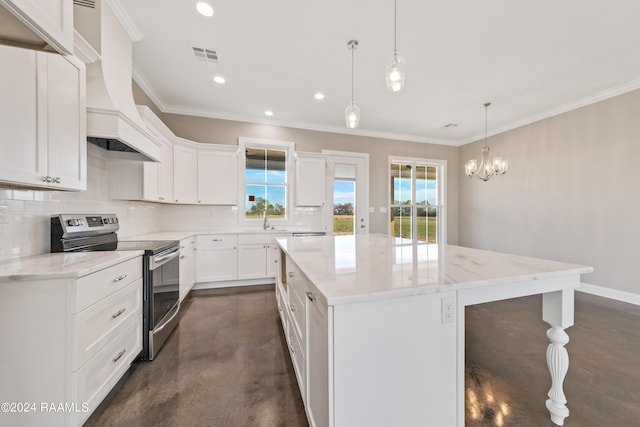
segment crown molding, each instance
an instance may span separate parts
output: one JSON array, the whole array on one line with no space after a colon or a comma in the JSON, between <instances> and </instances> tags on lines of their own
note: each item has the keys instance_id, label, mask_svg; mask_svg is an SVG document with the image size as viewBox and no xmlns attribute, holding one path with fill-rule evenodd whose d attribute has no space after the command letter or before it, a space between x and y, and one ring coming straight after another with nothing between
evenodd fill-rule
<instances>
[{"instance_id":1,"label":"crown molding","mask_svg":"<svg viewBox=\"0 0 640 427\"><path fill-rule=\"evenodd\" d=\"M128 34L132 42L137 42L144 39L144 35L133 22L122 5L120 0L106 0L114 14Z\"/></svg>"},{"instance_id":2,"label":"crown molding","mask_svg":"<svg viewBox=\"0 0 640 427\"><path fill-rule=\"evenodd\" d=\"M620 85L594 94L570 103L541 112L493 130L487 134L488 138L523 126L571 111L636 90L640 88L640 79L636 79ZM459 145L461 146L484 139L484 133L467 138L461 139Z\"/></svg>"}]
</instances>

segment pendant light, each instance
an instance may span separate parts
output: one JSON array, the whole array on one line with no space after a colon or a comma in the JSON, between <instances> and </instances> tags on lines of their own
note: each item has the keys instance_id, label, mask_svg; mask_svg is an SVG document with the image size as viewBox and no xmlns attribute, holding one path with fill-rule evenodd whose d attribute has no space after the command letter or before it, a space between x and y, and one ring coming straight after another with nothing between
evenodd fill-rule
<instances>
[{"instance_id":1,"label":"pendant light","mask_svg":"<svg viewBox=\"0 0 640 427\"><path fill-rule=\"evenodd\" d=\"M360 114L360 110L354 101L354 51L358 46L358 40L351 40L346 44L351 51L352 62L351 79L351 101L350 105L346 107L345 114L346 126L351 129L357 128L359 124Z\"/></svg>"},{"instance_id":2,"label":"pendant light","mask_svg":"<svg viewBox=\"0 0 640 427\"><path fill-rule=\"evenodd\" d=\"M396 46L397 32L397 1L394 0L394 49L393 54L386 66L386 82L388 90L394 92L400 91L405 86L406 65L405 60L397 54Z\"/></svg>"},{"instance_id":3,"label":"pendant light","mask_svg":"<svg viewBox=\"0 0 640 427\"><path fill-rule=\"evenodd\" d=\"M465 171L466 175L486 182L494 176L507 174L508 166L508 162L500 157L489 160L489 148L487 144L487 111L491 103L488 102L484 104L485 110L485 147L481 150L482 154L482 158L480 164L478 164L476 159L469 160L465 165Z\"/></svg>"}]
</instances>

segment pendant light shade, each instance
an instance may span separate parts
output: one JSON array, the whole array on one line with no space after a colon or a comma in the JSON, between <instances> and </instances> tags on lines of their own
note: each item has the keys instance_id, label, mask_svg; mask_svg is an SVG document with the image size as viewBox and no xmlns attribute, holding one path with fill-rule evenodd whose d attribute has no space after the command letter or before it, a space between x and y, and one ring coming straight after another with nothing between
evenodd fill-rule
<instances>
[{"instance_id":1,"label":"pendant light shade","mask_svg":"<svg viewBox=\"0 0 640 427\"><path fill-rule=\"evenodd\" d=\"M404 88L405 82L406 68L406 64L405 60L394 51L394 54L388 62L386 68L386 82L388 90L393 92L397 92Z\"/></svg>"},{"instance_id":2,"label":"pendant light shade","mask_svg":"<svg viewBox=\"0 0 640 427\"><path fill-rule=\"evenodd\" d=\"M397 92L403 89L405 84L406 68L406 62L401 56L397 54L396 44L397 38L397 1L394 0L394 48L393 55L387 63L385 73L387 87L389 91Z\"/></svg>"},{"instance_id":3,"label":"pendant light shade","mask_svg":"<svg viewBox=\"0 0 640 427\"><path fill-rule=\"evenodd\" d=\"M359 107L352 102L349 106L347 106L345 110L345 114L346 126L351 129L358 128L359 124L360 115L360 111Z\"/></svg>"},{"instance_id":4,"label":"pendant light shade","mask_svg":"<svg viewBox=\"0 0 640 427\"><path fill-rule=\"evenodd\" d=\"M352 60L351 75L351 103L346 107L345 112L345 119L347 128L353 129L358 128L359 124L360 114L360 110L354 101L354 51L358 46L358 40L351 40L346 44L351 51Z\"/></svg>"}]
</instances>

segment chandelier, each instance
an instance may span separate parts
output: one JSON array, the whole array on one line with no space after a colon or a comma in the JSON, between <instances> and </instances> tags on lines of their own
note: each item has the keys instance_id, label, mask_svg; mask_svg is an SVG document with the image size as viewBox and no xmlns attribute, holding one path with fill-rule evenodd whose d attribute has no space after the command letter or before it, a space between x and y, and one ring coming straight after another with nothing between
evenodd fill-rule
<instances>
[{"instance_id":1,"label":"chandelier","mask_svg":"<svg viewBox=\"0 0 640 427\"><path fill-rule=\"evenodd\" d=\"M508 162L500 157L499 156L489 161L489 148L487 144L487 117L488 107L492 104L488 102L484 104L485 110L485 147L481 150L482 154L482 158L479 164L476 159L469 160L465 165L465 171L467 176L476 178L483 181L487 181L493 177L493 176L506 174L508 167Z\"/></svg>"}]
</instances>

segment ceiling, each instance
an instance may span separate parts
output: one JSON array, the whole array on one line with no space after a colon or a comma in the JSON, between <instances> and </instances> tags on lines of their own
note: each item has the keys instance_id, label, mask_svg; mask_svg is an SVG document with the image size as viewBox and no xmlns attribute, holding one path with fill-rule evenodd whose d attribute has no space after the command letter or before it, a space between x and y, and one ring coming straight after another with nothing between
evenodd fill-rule
<instances>
[{"instance_id":1,"label":"ceiling","mask_svg":"<svg viewBox=\"0 0 640 427\"><path fill-rule=\"evenodd\" d=\"M134 78L164 112L282 125L310 129L457 145L484 137L484 102L493 102L487 113L490 135L640 87L640 3L636 0L617 0L613 3L600 0L543 0L531 1L495 0L474 1L397 0L397 50L407 63L406 87L398 94L386 90L384 68L393 51L393 1L341 0L306 1L298 0L207 0L215 10L213 17L204 17L195 10L196 0L113 0L109 1L129 31L138 40L134 42ZM355 53L355 101L361 110L360 128L350 131L345 126L344 111L351 98L351 52L346 45L351 38L360 41ZM217 51L218 63L198 61L193 54L193 45ZM214 75L222 75L227 81L222 86L212 81ZM326 94L322 101L313 98L317 90ZM275 113L270 117L264 116L267 109Z\"/></svg>"}]
</instances>

